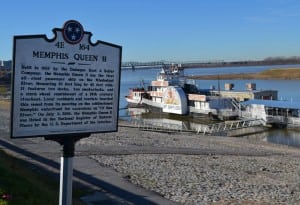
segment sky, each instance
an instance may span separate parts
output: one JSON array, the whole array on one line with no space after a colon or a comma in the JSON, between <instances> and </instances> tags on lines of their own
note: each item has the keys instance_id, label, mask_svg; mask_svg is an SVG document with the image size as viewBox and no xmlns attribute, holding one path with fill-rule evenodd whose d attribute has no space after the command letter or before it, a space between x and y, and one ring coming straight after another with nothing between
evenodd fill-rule
<instances>
[{"instance_id":1,"label":"sky","mask_svg":"<svg viewBox=\"0 0 300 205\"><path fill-rule=\"evenodd\" d=\"M86 31L93 32L92 41L101 40L122 46L122 61L158 61L162 60L171 61L208 61L221 60L228 61L251 60L260 60L265 58L282 56L286 57L295 56L300 56L300 1L296 0L89 0L85 1L79 0L53 0L49 1L31 0L5 0L1 2L0 21L1 25L0 34L0 60L12 60L13 35L19 35L46 34L49 38L53 37L52 28L62 28L64 22L72 19L80 22Z\"/></svg>"}]
</instances>

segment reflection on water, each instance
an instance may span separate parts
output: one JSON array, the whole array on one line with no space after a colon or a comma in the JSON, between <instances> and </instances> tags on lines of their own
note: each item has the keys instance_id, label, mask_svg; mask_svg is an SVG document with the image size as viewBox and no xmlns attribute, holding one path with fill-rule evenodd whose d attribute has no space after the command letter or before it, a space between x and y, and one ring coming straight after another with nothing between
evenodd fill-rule
<instances>
[{"instance_id":1,"label":"reflection on water","mask_svg":"<svg viewBox=\"0 0 300 205\"><path fill-rule=\"evenodd\" d=\"M145 125L159 127L163 127L167 129L186 130L190 130L197 131L199 128L209 124L216 123L216 121L211 121L204 117L200 118L200 117L193 118L189 116L182 116L171 114L162 113L154 112L149 112L149 110L145 108L127 108L127 115L131 117L128 119L134 123L139 123L139 124L143 123ZM250 140L261 141L265 141L273 143L286 145L294 147L300 147L300 129L294 129L288 128L290 129L270 129L269 131L252 134L243 137Z\"/></svg>"},{"instance_id":2,"label":"reflection on water","mask_svg":"<svg viewBox=\"0 0 300 205\"><path fill-rule=\"evenodd\" d=\"M261 141L265 141L273 143L291 146L300 148L300 129L296 129L287 128L283 129L270 129L269 131L261 133L255 134L253 134L243 137L251 140Z\"/></svg>"},{"instance_id":3,"label":"reflection on water","mask_svg":"<svg viewBox=\"0 0 300 205\"><path fill-rule=\"evenodd\" d=\"M128 108L127 113L130 117L130 121L134 123L135 124L151 126L156 127L160 127L168 129L180 130L185 131L191 131L191 130L195 131L199 130L199 127L218 122L216 121L212 121L205 117L198 117L184 116L173 114L169 114L160 112L156 112L150 111L146 108Z\"/></svg>"},{"instance_id":4,"label":"reflection on water","mask_svg":"<svg viewBox=\"0 0 300 205\"><path fill-rule=\"evenodd\" d=\"M299 147L300 149L300 130L296 129L278 129L274 130L271 130L266 138L268 142L274 142L272 143L282 144L290 146Z\"/></svg>"}]
</instances>

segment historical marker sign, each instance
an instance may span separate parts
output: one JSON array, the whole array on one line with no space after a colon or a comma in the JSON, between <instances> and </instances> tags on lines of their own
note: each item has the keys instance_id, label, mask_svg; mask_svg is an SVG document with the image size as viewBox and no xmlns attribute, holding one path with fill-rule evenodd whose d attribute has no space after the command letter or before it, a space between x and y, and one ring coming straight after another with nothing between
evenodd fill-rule
<instances>
[{"instance_id":1,"label":"historical marker sign","mask_svg":"<svg viewBox=\"0 0 300 205\"><path fill-rule=\"evenodd\" d=\"M14 36L13 65L13 91L11 125L11 137L13 138L73 134L117 131L120 78L121 57L122 47L106 42L98 41L92 44L90 40L92 33L84 31L82 25L76 21L72 20L66 22L61 30L57 28L53 29L55 36L53 39L49 39L44 35Z\"/></svg>"}]
</instances>

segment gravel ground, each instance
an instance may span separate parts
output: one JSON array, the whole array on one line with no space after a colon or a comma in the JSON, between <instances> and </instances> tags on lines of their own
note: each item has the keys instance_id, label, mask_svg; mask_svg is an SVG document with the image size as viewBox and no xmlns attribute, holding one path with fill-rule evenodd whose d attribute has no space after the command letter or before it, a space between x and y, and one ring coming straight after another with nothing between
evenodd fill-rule
<instances>
[{"instance_id":1,"label":"gravel ground","mask_svg":"<svg viewBox=\"0 0 300 205\"><path fill-rule=\"evenodd\" d=\"M156 192L169 199L184 204L300 204L300 172L299 149L273 144L255 139L204 136L188 133L175 133L171 134L142 131L135 128L120 127L119 132L94 135L89 138L83 140L78 144L90 147L88 154L102 166L112 167L133 183Z\"/></svg>"},{"instance_id":2,"label":"gravel ground","mask_svg":"<svg viewBox=\"0 0 300 205\"><path fill-rule=\"evenodd\" d=\"M95 134L78 142L76 146L76 156L85 155L97 161L98 165L111 167L120 173L126 179L137 185L153 191L173 201L183 204L294 204L300 204L300 149L268 143L260 139L205 136L190 133L166 133L143 131L132 127L126 122L120 122L119 132ZM0 130L8 130L8 123L9 113L0 109ZM44 143L42 139L37 138L30 140L40 143Z\"/></svg>"}]
</instances>

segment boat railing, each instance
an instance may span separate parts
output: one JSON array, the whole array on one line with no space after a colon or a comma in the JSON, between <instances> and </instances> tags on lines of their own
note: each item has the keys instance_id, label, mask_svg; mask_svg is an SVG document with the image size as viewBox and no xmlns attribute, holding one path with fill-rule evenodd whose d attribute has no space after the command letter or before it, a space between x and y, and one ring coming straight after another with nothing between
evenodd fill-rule
<instances>
[{"instance_id":1,"label":"boat railing","mask_svg":"<svg viewBox=\"0 0 300 205\"><path fill-rule=\"evenodd\" d=\"M250 119L253 118L252 113L253 112L247 111L240 111L240 115L239 113L240 118L243 118L248 119L246 118Z\"/></svg>"},{"instance_id":2,"label":"boat railing","mask_svg":"<svg viewBox=\"0 0 300 205\"><path fill-rule=\"evenodd\" d=\"M144 98L142 98L142 103L155 107L162 108L163 106L163 104L161 103L155 102L151 100Z\"/></svg>"},{"instance_id":3,"label":"boat railing","mask_svg":"<svg viewBox=\"0 0 300 205\"><path fill-rule=\"evenodd\" d=\"M174 132L195 132L198 134L202 133L204 135L212 135L221 136L225 135L229 132L235 130L253 127L261 126L265 124L264 120L260 119L249 119L245 120L229 121L219 123L209 124L193 124L193 127L190 129L183 125L174 124L170 123L166 123L151 121L151 122L139 119L137 120L132 120L132 124L136 127L142 130L148 131L167 132L169 133Z\"/></svg>"},{"instance_id":4,"label":"boat railing","mask_svg":"<svg viewBox=\"0 0 300 205\"><path fill-rule=\"evenodd\" d=\"M231 98L231 103L233 107L237 110L240 110L241 108L239 101L234 98Z\"/></svg>"},{"instance_id":5,"label":"boat railing","mask_svg":"<svg viewBox=\"0 0 300 205\"><path fill-rule=\"evenodd\" d=\"M288 120L288 126L293 127L300 127L300 118L298 117L289 117Z\"/></svg>"},{"instance_id":6,"label":"boat railing","mask_svg":"<svg viewBox=\"0 0 300 205\"><path fill-rule=\"evenodd\" d=\"M182 125L167 123L156 122L154 121L151 122L140 119L138 120L134 120L131 122L135 125L134 126L142 130L147 131L168 132L166 133L179 132L188 131L186 127Z\"/></svg>"},{"instance_id":7,"label":"boat railing","mask_svg":"<svg viewBox=\"0 0 300 205\"><path fill-rule=\"evenodd\" d=\"M287 124L288 122L288 117L284 116L277 116L271 115L267 115L267 123L271 123L269 124L276 123L282 123Z\"/></svg>"},{"instance_id":8,"label":"boat railing","mask_svg":"<svg viewBox=\"0 0 300 205\"><path fill-rule=\"evenodd\" d=\"M142 92L146 90L143 88L132 88L132 91L137 92Z\"/></svg>"}]
</instances>

